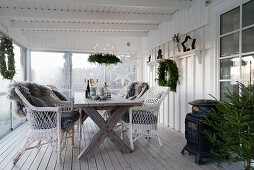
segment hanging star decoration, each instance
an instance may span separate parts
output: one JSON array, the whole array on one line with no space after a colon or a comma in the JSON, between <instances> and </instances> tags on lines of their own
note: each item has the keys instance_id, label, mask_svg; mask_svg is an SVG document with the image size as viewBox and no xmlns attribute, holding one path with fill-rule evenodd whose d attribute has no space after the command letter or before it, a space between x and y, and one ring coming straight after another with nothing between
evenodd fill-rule
<instances>
[{"instance_id":1,"label":"hanging star decoration","mask_svg":"<svg viewBox=\"0 0 254 170\"><path fill-rule=\"evenodd\" d=\"M128 50L128 52L130 57L125 57L124 56L122 61L127 64L130 64L131 67L135 65L135 66L140 65L140 62L138 62L138 59L142 59L143 58L138 58L138 52L136 51L131 51L130 47L131 45L130 41L129 43L128 41L127 44L126 43Z\"/></svg>"},{"instance_id":2,"label":"hanging star decoration","mask_svg":"<svg viewBox=\"0 0 254 170\"><path fill-rule=\"evenodd\" d=\"M130 53L130 57L122 56L121 59L124 65L125 64L129 64L132 68L135 64L135 66L140 66L140 64L139 60L143 59L141 58L139 58L137 53L136 52L131 54Z\"/></svg>"},{"instance_id":3,"label":"hanging star decoration","mask_svg":"<svg viewBox=\"0 0 254 170\"><path fill-rule=\"evenodd\" d=\"M113 73L114 73L115 69L115 65L111 64L107 66L106 69L110 77L110 81Z\"/></svg>"},{"instance_id":4,"label":"hanging star decoration","mask_svg":"<svg viewBox=\"0 0 254 170\"><path fill-rule=\"evenodd\" d=\"M115 71L115 65L111 64L106 67L107 71L109 71L111 73Z\"/></svg>"},{"instance_id":5,"label":"hanging star decoration","mask_svg":"<svg viewBox=\"0 0 254 170\"><path fill-rule=\"evenodd\" d=\"M122 60L123 64L128 64L132 65L133 63L130 58L131 57L125 57L127 56L123 57L122 56Z\"/></svg>"},{"instance_id":6,"label":"hanging star decoration","mask_svg":"<svg viewBox=\"0 0 254 170\"><path fill-rule=\"evenodd\" d=\"M114 72L118 75L117 76L114 81L120 80L122 84L122 86L125 80L130 81L131 81L130 77L129 76L134 73L130 72L129 72L127 67L119 67L117 68L119 69Z\"/></svg>"}]
</instances>

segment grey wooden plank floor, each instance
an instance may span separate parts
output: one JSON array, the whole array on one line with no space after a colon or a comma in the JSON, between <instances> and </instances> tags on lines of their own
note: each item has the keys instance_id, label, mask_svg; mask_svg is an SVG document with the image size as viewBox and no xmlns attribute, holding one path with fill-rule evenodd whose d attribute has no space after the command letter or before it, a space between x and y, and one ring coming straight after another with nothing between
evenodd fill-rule
<instances>
[{"instance_id":1,"label":"grey wooden plank floor","mask_svg":"<svg viewBox=\"0 0 254 170\"><path fill-rule=\"evenodd\" d=\"M130 169L135 170L163 170L167 169L178 170L208 170L219 169L213 160L205 160L203 165L196 165L194 162L194 156L189 156L188 154L182 155L180 153L186 142L184 138L184 134L165 126L159 125L159 132L164 145L161 147L155 138L150 139L142 138L135 142L135 149L133 153L125 154L120 153L112 142L108 139L105 140L100 147L91 158L78 160L77 157L81 151L92 139L95 134L98 130L98 127L93 123L91 119L87 119L84 124L84 134L81 141L78 140L78 134L75 135L75 148L70 148L70 142L68 139L66 147L62 154L64 163L60 165L56 163L56 156L50 147L45 145L39 149L30 150L25 152L18 163L13 167L12 160L18 150L23 146L28 126L27 122L0 140L0 170L16 170L20 169L29 170L34 170L36 169L43 170L47 169L52 170L64 169L69 170L114 170ZM230 165L224 164L222 169L240 169L237 163ZM119 131L117 128L116 131L119 135ZM125 139L126 143L128 141L126 137Z\"/></svg>"}]
</instances>

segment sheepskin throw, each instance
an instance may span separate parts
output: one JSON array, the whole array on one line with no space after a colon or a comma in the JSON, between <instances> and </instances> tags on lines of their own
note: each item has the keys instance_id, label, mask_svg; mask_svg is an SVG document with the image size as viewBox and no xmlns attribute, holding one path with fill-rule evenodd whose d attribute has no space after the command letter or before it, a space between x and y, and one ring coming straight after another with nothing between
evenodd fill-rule
<instances>
[{"instance_id":1,"label":"sheepskin throw","mask_svg":"<svg viewBox=\"0 0 254 170\"><path fill-rule=\"evenodd\" d=\"M125 94L125 98L127 99L134 100L134 99L138 99L149 89L149 85L145 82L132 82L128 84L126 88Z\"/></svg>"},{"instance_id":2,"label":"sheepskin throw","mask_svg":"<svg viewBox=\"0 0 254 170\"><path fill-rule=\"evenodd\" d=\"M52 93L50 88L46 86L39 85L39 84L27 82L16 82L14 81L13 83L9 85L8 93L8 97L11 101L12 99L12 111L19 117L26 117L26 112L25 114L24 107L25 107L23 102L16 93L15 90L16 87L18 87L21 92L24 96L29 102L31 101L31 97L36 97L40 98L46 96L50 96L51 92Z\"/></svg>"}]
</instances>

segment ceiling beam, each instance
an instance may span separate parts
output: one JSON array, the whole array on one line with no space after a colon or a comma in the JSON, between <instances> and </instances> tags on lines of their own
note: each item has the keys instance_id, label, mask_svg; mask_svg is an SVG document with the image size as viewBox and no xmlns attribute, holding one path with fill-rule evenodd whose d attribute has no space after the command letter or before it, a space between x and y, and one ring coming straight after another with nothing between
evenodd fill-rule
<instances>
[{"instance_id":1,"label":"ceiling beam","mask_svg":"<svg viewBox=\"0 0 254 170\"><path fill-rule=\"evenodd\" d=\"M38 0L12 0L10 3L10 0L1 0L1 4L8 4L13 3L11 4L19 3L17 4L24 3L31 3L42 4L69 5L67 6L76 5L97 6L110 6L129 7L150 8L173 9L183 9L190 8L191 4L190 0L84 0L42 0L44 1Z\"/></svg>"},{"instance_id":2,"label":"ceiling beam","mask_svg":"<svg viewBox=\"0 0 254 170\"><path fill-rule=\"evenodd\" d=\"M24 30L20 32L23 36L32 37L90 37L88 36L96 37L94 36L101 37L145 37L148 35L147 32L87 32L63 31L28 31Z\"/></svg>"},{"instance_id":3,"label":"ceiling beam","mask_svg":"<svg viewBox=\"0 0 254 170\"><path fill-rule=\"evenodd\" d=\"M110 13L92 12L62 11L49 10L45 10L37 9L38 10L30 9L17 9L1 8L0 12L0 16L11 17L18 17L33 18L37 18L46 19L44 18L53 19L63 19L67 20L69 19L73 19L100 20L110 20L135 21L133 20L140 21L148 21L165 22L170 20L171 16L167 15L163 15L143 14L132 14L114 13Z\"/></svg>"},{"instance_id":4,"label":"ceiling beam","mask_svg":"<svg viewBox=\"0 0 254 170\"><path fill-rule=\"evenodd\" d=\"M80 30L121 30L136 31L134 30L140 31L144 30L145 31L156 30L158 29L158 25L153 25L133 24L108 24L88 23L66 23L60 22L62 23L56 22L32 22L16 21L12 21L12 28L17 29L61 29Z\"/></svg>"}]
</instances>

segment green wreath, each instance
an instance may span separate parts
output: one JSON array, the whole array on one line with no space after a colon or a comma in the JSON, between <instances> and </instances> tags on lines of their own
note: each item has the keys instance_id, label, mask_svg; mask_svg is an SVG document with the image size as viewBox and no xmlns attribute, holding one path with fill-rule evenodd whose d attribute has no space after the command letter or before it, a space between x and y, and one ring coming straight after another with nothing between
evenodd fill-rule
<instances>
[{"instance_id":1,"label":"green wreath","mask_svg":"<svg viewBox=\"0 0 254 170\"><path fill-rule=\"evenodd\" d=\"M108 54L96 53L94 54L90 54L89 59L88 57L88 61L93 63L97 62L96 63L108 65L113 64L122 63L122 62L117 56L113 54Z\"/></svg>"},{"instance_id":2,"label":"green wreath","mask_svg":"<svg viewBox=\"0 0 254 170\"><path fill-rule=\"evenodd\" d=\"M13 49L13 45L12 40L6 37L2 37L1 39L0 50L0 69L1 75L2 75L4 79L13 79L13 78L15 74L15 63ZM8 59L8 70L7 68L6 59L6 55Z\"/></svg>"},{"instance_id":3,"label":"green wreath","mask_svg":"<svg viewBox=\"0 0 254 170\"><path fill-rule=\"evenodd\" d=\"M161 86L165 86L170 87L170 90L174 92L176 92L177 82L178 84L179 78L179 73L178 68L175 62L175 61L167 59L159 63L158 72L158 85ZM168 80L167 78L168 76Z\"/></svg>"}]
</instances>

